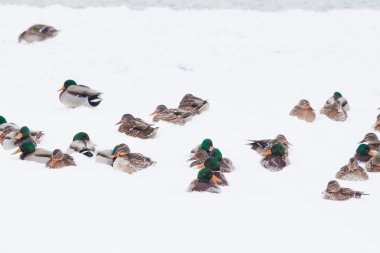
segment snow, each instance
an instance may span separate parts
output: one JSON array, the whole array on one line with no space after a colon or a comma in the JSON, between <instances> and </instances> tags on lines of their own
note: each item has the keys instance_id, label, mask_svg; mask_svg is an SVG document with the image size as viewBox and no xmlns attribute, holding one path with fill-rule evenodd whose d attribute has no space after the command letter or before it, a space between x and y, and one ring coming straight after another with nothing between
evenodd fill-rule
<instances>
[{"instance_id":1,"label":"snow","mask_svg":"<svg viewBox=\"0 0 380 253\"><path fill-rule=\"evenodd\" d=\"M379 111L378 73L380 61L380 17L378 11L335 11L320 13L303 11L267 12L228 10L178 11L162 9L132 10L125 8L99 8L73 9L55 6L44 8L2 6L0 10L0 103L1 113L7 120L47 133L40 147L52 150L56 148L67 149L75 132L86 131L97 145L98 150L108 149L122 142L127 143L133 152L140 152L158 162L156 166L131 175L126 174L81 155L75 155L77 166L52 171L37 163L22 161L5 150L0 150L0 252L193 252L198 251L233 252L376 252L379 245L377 233L380 195L379 175L371 173L367 182L339 182L342 186L364 191L371 195L345 202L323 201L321 194L327 184L354 153L358 143L371 128ZM115 125L126 112L146 120L158 104L176 107L183 95L190 92L211 102L210 109L184 126L177 126L159 121L157 137L152 140L139 140L119 133ZM222 194L186 193L187 187L197 174L186 162L191 149L207 137L236 165L236 171L226 175L231 186L222 188ZM266 171L259 163L260 157L246 145L248 139L272 138L283 133L293 145L290 151L290 166L277 173ZM287 114L304 97L318 111L334 91L339 91L347 98L351 108L346 122L334 122L319 113L315 122L305 123ZM85 108L69 109L59 102L57 89L69 78L103 92L104 100L97 109ZM17 44L17 36L34 23L50 24L62 31L56 38L39 43Z\"/></svg>"}]
</instances>

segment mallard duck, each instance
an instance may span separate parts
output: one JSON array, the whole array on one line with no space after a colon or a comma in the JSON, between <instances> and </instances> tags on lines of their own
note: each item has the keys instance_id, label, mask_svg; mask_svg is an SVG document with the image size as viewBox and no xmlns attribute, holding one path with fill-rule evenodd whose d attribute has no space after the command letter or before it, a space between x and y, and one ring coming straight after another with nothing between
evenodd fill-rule
<instances>
[{"instance_id":1,"label":"mallard duck","mask_svg":"<svg viewBox=\"0 0 380 253\"><path fill-rule=\"evenodd\" d=\"M289 165L288 157L285 151L285 147L282 144L278 143L272 146L271 149L264 152L260 155L264 156L261 161L261 165L265 168L269 169L268 170L276 172L281 170L288 165Z\"/></svg>"},{"instance_id":2,"label":"mallard duck","mask_svg":"<svg viewBox=\"0 0 380 253\"><path fill-rule=\"evenodd\" d=\"M365 167L368 172L380 172L380 153L377 154L366 163Z\"/></svg>"},{"instance_id":3,"label":"mallard duck","mask_svg":"<svg viewBox=\"0 0 380 253\"><path fill-rule=\"evenodd\" d=\"M213 157L217 159L219 161L220 165L220 171L226 173L227 173L231 172L235 170L235 168L231 160L228 158L223 157L223 156L220 150L216 148L214 148L211 153L211 157Z\"/></svg>"},{"instance_id":4,"label":"mallard duck","mask_svg":"<svg viewBox=\"0 0 380 253\"><path fill-rule=\"evenodd\" d=\"M219 185L223 186L227 186L229 185L227 180L223 173L220 170L220 165L219 161L215 158L212 157L207 159L206 160L203 164L198 165L198 168L201 169L206 168L210 169L213 173L214 176L220 180L216 183Z\"/></svg>"},{"instance_id":5,"label":"mallard duck","mask_svg":"<svg viewBox=\"0 0 380 253\"><path fill-rule=\"evenodd\" d=\"M16 130L14 131L19 131L20 129L20 127L13 123L8 123L6 119L2 116L0 116L0 136L5 127L11 127L9 128ZM30 134L38 144L41 140L44 135L45 134L41 131L34 131L30 130Z\"/></svg>"},{"instance_id":6,"label":"mallard duck","mask_svg":"<svg viewBox=\"0 0 380 253\"><path fill-rule=\"evenodd\" d=\"M335 121L344 121L346 120L348 116L347 113L342 107L338 99L332 104L327 104L321 109L320 113L325 115L329 118Z\"/></svg>"},{"instance_id":7,"label":"mallard duck","mask_svg":"<svg viewBox=\"0 0 380 253\"><path fill-rule=\"evenodd\" d=\"M112 166L116 158L117 157L113 157L119 149L123 148L127 148L129 152L130 152L129 148L127 144L122 143L115 146L114 149L109 149L100 151L96 154L96 158L95 162L106 164Z\"/></svg>"},{"instance_id":8,"label":"mallard duck","mask_svg":"<svg viewBox=\"0 0 380 253\"><path fill-rule=\"evenodd\" d=\"M363 195L369 195L359 191L353 191L352 189L348 188L342 188L336 180L331 180L333 181L329 181L326 190L322 192L323 196L324 199L341 201L351 199L352 197L356 198L360 198Z\"/></svg>"},{"instance_id":9,"label":"mallard duck","mask_svg":"<svg viewBox=\"0 0 380 253\"><path fill-rule=\"evenodd\" d=\"M127 147L123 147L118 150L115 155L111 156L116 159L114 162L113 167L117 169L129 173L127 174L131 174L135 172L146 168L150 166L155 164L156 162L152 161L151 158L145 156L139 153L130 153L129 148Z\"/></svg>"},{"instance_id":10,"label":"mallard duck","mask_svg":"<svg viewBox=\"0 0 380 253\"><path fill-rule=\"evenodd\" d=\"M1 133L0 138L0 142L4 149L9 150L7 149L12 149L17 147L18 146L14 144L15 140L16 133L18 132L18 129L11 125L7 125L3 130Z\"/></svg>"},{"instance_id":11,"label":"mallard duck","mask_svg":"<svg viewBox=\"0 0 380 253\"><path fill-rule=\"evenodd\" d=\"M55 27L39 24L31 26L28 30L27 30L20 34L19 38L18 36L18 41L19 43L23 41L30 43L36 41L41 41L46 40L46 39L55 37L58 33L60 31L54 28Z\"/></svg>"},{"instance_id":12,"label":"mallard duck","mask_svg":"<svg viewBox=\"0 0 380 253\"><path fill-rule=\"evenodd\" d=\"M166 121L169 122L180 125L184 125L185 123L191 119L192 115L191 113L183 110L177 109L169 109L164 105L159 105L154 112L149 115L153 116L153 121L156 122L160 120Z\"/></svg>"},{"instance_id":13,"label":"mallard duck","mask_svg":"<svg viewBox=\"0 0 380 253\"><path fill-rule=\"evenodd\" d=\"M82 85L78 85L74 80L66 80L62 88L58 90L60 92L59 98L62 103L68 107L73 108L83 105L91 107L95 107L99 105L102 100L100 96L102 93L92 89L87 86Z\"/></svg>"},{"instance_id":14,"label":"mallard duck","mask_svg":"<svg viewBox=\"0 0 380 253\"><path fill-rule=\"evenodd\" d=\"M96 145L91 141L89 136L87 133L83 132L78 132L73 138L73 140L70 145L68 151L68 153L78 152L84 155L89 157L93 157L93 152L95 151L95 147Z\"/></svg>"},{"instance_id":15,"label":"mallard duck","mask_svg":"<svg viewBox=\"0 0 380 253\"><path fill-rule=\"evenodd\" d=\"M207 168L204 168L198 171L197 179L193 180L186 191L190 192L194 191L203 192L220 193L222 189L218 186L217 182L221 181L215 176L211 170Z\"/></svg>"},{"instance_id":16,"label":"mallard duck","mask_svg":"<svg viewBox=\"0 0 380 253\"><path fill-rule=\"evenodd\" d=\"M185 111L192 113L193 115L195 114L199 114L209 108L209 104L206 100L202 100L201 98L196 97L191 94L186 94L181 101L178 108Z\"/></svg>"},{"instance_id":17,"label":"mallard duck","mask_svg":"<svg viewBox=\"0 0 380 253\"><path fill-rule=\"evenodd\" d=\"M32 142L28 141L23 143L19 146L19 148L12 154L16 154L21 153L20 158L22 160L34 161L40 163L46 164L50 159L52 155L52 152L45 149L40 148L36 148L34 144Z\"/></svg>"},{"instance_id":18,"label":"mallard duck","mask_svg":"<svg viewBox=\"0 0 380 253\"><path fill-rule=\"evenodd\" d=\"M27 126L23 126L16 134L14 138L15 138L14 143L14 145L19 146L24 142L28 141L32 142L35 146L37 146L37 142L35 140L31 135L30 130Z\"/></svg>"},{"instance_id":19,"label":"mallard duck","mask_svg":"<svg viewBox=\"0 0 380 253\"><path fill-rule=\"evenodd\" d=\"M261 155L262 153L267 151L270 150L273 145L279 143L285 148L285 153L288 154L289 145L291 145L288 141L284 135L281 134L277 135L275 139L255 140L250 140L251 143L246 144L251 146L251 149L255 150L257 153Z\"/></svg>"},{"instance_id":20,"label":"mallard duck","mask_svg":"<svg viewBox=\"0 0 380 253\"><path fill-rule=\"evenodd\" d=\"M348 100L344 98L340 92L334 92L333 96L328 99L325 104L326 105L330 105L334 104L335 101L339 101L342 107L345 111L348 111L350 109L349 105L347 101Z\"/></svg>"},{"instance_id":21,"label":"mallard duck","mask_svg":"<svg viewBox=\"0 0 380 253\"><path fill-rule=\"evenodd\" d=\"M373 152L367 144L360 144L356 150L354 157L355 158L360 162L366 163L367 162L373 157L376 155L374 151Z\"/></svg>"},{"instance_id":22,"label":"mallard duck","mask_svg":"<svg viewBox=\"0 0 380 253\"><path fill-rule=\"evenodd\" d=\"M353 181L361 181L368 180L368 175L364 169L360 166L359 166L358 162L355 157L350 158L350 159L348 164L344 166L337 172L336 177L337 179Z\"/></svg>"},{"instance_id":23,"label":"mallard duck","mask_svg":"<svg viewBox=\"0 0 380 253\"><path fill-rule=\"evenodd\" d=\"M295 116L299 119L304 120L308 122L312 122L314 121L316 116L314 110L310 105L310 104L308 100L303 99L299 101L298 105L295 106L290 113L291 116Z\"/></svg>"},{"instance_id":24,"label":"mallard duck","mask_svg":"<svg viewBox=\"0 0 380 253\"><path fill-rule=\"evenodd\" d=\"M203 140L201 144L197 145L196 147L191 150L191 153L196 153L200 151L201 150L202 150L206 151L209 155L209 157L211 152L214 148L213 143L211 139L207 138Z\"/></svg>"},{"instance_id":25,"label":"mallard duck","mask_svg":"<svg viewBox=\"0 0 380 253\"><path fill-rule=\"evenodd\" d=\"M186 161L191 161L190 167L199 166L197 165L203 164L205 160L209 158L209 154L204 150L200 149L189 159Z\"/></svg>"},{"instance_id":26,"label":"mallard duck","mask_svg":"<svg viewBox=\"0 0 380 253\"><path fill-rule=\"evenodd\" d=\"M51 168L60 168L68 166L76 166L76 164L73 157L67 154L65 154L59 149L55 149L52 154L49 161L46 163L46 167Z\"/></svg>"},{"instance_id":27,"label":"mallard duck","mask_svg":"<svg viewBox=\"0 0 380 253\"><path fill-rule=\"evenodd\" d=\"M115 125L120 125L118 131L126 134L133 137L137 137L143 139L154 138L158 129L158 127L152 127L152 124L147 123L141 119L137 118L130 114L124 114L121 120Z\"/></svg>"},{"instance_id":28,"label":"mallard duck","mask_svg":"<svg viewBox=\"0 0 380 253\"><path fill-rule=\"evenodd\" d=\"M376 134L372 133L367 133L363 139L363 140L360 141L359 144L362 143L367 143L371 150L380 151L380 142Z\"/></svg>"},{"instance_id":29,"label":"mallard duck","mask_svg":"<svg viewBox=\"0 0 380 253\"><path fill-rule=\"evenodd\" d=\"M377 117L375 124L373 125L373 129L377 131L380 131L380 113Z\"/></svg>"}]
</instances>

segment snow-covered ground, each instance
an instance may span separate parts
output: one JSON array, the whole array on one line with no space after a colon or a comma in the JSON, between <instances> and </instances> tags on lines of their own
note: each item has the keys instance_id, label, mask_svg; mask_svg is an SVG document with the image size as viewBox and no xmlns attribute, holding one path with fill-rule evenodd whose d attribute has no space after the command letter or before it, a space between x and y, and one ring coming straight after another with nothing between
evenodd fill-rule
<instances>
[{"instance_id":1,"label":"snow-covered ground","mask_svg":"<svg viewBox=\"0 0 380 253\"><path fill-rule=\"evenodd\" d=\"M40 8L1 6L0 11L0 113L10 121L47 133L40 147L66 149L76 131L86 131L101 151L124 141L135 151L151 157L158 162L156 166L131 175L120 172L80 155L75 156L78 166L52 171L39 164L20 160L9 151L0 150L0 253L29 252L277 252L377 252L380 245L377 233L380 209L380 175L371 174L368 182L341 182L342 186L364 191L372 195L344 202L325 201L321 197L321 193L340 167L346 164L355 151L357 144L371 128L376 118L380 104L378 87L380 60L380 16L378 11L335 11L320 13L302 11L270 12L242 11L178 11L159 9L133 11L126 8L101 8L73 9L61 7ZM149 115L160 103L176 107L183 95L189 92L209 100L211 108L182 127L159 122L158 137L152 140L140 140L118 133L115 124L125 112L150 121ZM236 171L226 175L230 183L219 195L186 192L187 185L196 177L197 171L189 168L186 162L191 148L207 137L212 138L216 146L235 163ZM275 137L278 133L284 134L293 145L290 152L291 165L278 173L269 172L259 165L260 157L245 145L247 139ZM315 122L310 124L287 116L299 99L306 98L317 111L334 91L340 91L349 101L351 108L347 122L333 122L319 113ZM85 108L67 109L59 101L57 91L65 80L70 78L104 92L102 105L95 109ZM56 38L41 43L17 44L17 36L35 22L49 24L62 30Z\"/></svg>"}]
</instances>

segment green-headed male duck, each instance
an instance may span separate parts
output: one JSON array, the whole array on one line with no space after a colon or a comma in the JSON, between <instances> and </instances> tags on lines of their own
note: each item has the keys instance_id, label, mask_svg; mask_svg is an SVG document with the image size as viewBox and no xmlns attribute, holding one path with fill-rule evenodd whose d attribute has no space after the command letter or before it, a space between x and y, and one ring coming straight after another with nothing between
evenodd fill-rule
<instances>
[{"instance_id":1,"label":"green-headed male duck","mask_svg":"<svg viewBox=\"0 0 380 253\"><path fill-rule=\"evenodd\" d=\"M95 147L96 145L91 141L89 136L87 133L83 132L79 132L73 137L73 141L71 143L69 147L68 152L69 153L77 152L89 157L93 157L93 152L95 151Z\"/></svg>"},{"instance_id":2,"label":"green-headed male duck","mask_svg":"<svg viewBox=\"0 0 380 253\"><path fill-rule=\"evenodd\" d=\"M95 107L99 105L102 100L100 96L102 92L99 92L88 87L83 85L79 85L73 80L66 80L63 85L61 89L59 89L60 93L59 98L62 103L68 107L75 108L82 105L90 107Z\"/></svg>"},{"instance_id":3,"label":"green-headed male duck","mask_svg":"<svg viewBox=\"0 0 380 253\"><path fill-rule=\"evenodd\" d=\"M181 101L178 108L185 111L189 112L194 115L197 114L199 114L209 108L209 104L207 101L200 98L196 97L191 94L186 94Z\"/></svg>"},{"instance_id":4,"label":"green-headed male duck","mask_svg":"<svg viewBox=\"0 0 380 253\"><path fill-rule=\"evenodd\" d=\"M373 157L377 154L376 153L370 149L370 147L366 144L360 144L356 150L354 157L355 158L360 162L366 163L367 162Z\"/></svg>"},{"instance_id":5,"label":"green-headed male duck","mask_svg":"<svg viewBox=\"0 0 380 253\"><path fill-rule=\"evenodd\" d=\"M342 188L336 180L331 180L333 181L329 181L326 190L322 192L323 196L324 199L331 200L341 201L350 199L354 197L355 198L359 198L363 195L369 195L359 191L353 191L352 189L348 188Z\"/></svg>"},{"instance_id":6,"label":"green-headed male duck","mask_svg":"<svg viewBox=\"0 0 380 253\"><path fill-rule=\"evenodd\" d=\"M17 125L13 123L8 123L6 119L2 116L0 116L0 136L6 127L8 127L8 134L11 132L16 132L20 130L20 127ZM42 131L32 131L31 129L30 134L38 144L41 140L44 134ZM10 131L11 130L13 131Z\"/></svg>"},{"instance_id":7,"label":"green-headed male duck","mask_svg":"<svg viewBox=\"0 0 380 253\"><path fill-rule=\"evenodd\" d=\"M337 100L332 104L326 104L320 111L320 113L325 115L329 118L335 121L344 121L347 119L348 115L346 111L346 110L343 109L341 104L339 100Z\"/></svg>"},{"instance_id":8,"label":"green-headed male duck","mask_svg":"<svg viewBox=\"0 0 380 253\"><path fill-rule=\"evenodd\" d=\"M130 151L128 147L124 147L117 150L116 154L111 157L116 158L116 159L113 164L113 168L129 173L127 174L131 174L135 172L146 168L150 166L155 164L156 162L152 161L151 158L145 156L139 153L130 153Z\"/></svg>"},{"instance_id":9,"label":"green-headed male duck","mask_svg":"<svg viewBox=\"0 0 380 253\"><path fill-rule=\"evenodd\" d=\"M326 105L330 105L334 104L335 101L339 101L342 107L345 111L348 111L350 109L349 105L347 101L348 100L344 98L340 92L334 92L333 96L328 99L325 104Z\"/></svg>"},{"instance_id":10,"label":"green-headed male duck","mask_svg":"<svg viewBox=\"0 0 380 253\"><path fill-rule=\"evenodd\" d=\"M50 159L52 155L52 152L45 149L40 148L36 148L34 144L29 141L25 141L27 142L22 143L19 147L13 154L15 154L22 153L19 158L22 160L34 161L40 163L46 164Z\"/></svg>"},{"instance_id":11,"label":"green-headed male duck","mask_svg":"<svg viewBox=\"0 0 380 253\"><path fill-rule=\"evenodd\" d=\"M310 105L309 101L304 99L303 99L299 101L298 105L295 106L290 113L291 116L295 116L299 119L309 122L313 122L314 121L316 116L314 110Z\"/></svg>"},{"instance_id":12,"label":"green-headed male duck","mask_svg":"<svg viewBox=\"0 0 380 253\"><path fill-rule=\"evenodd\" d=\"M368 175L364 169L360 166L359 166L358 162L355 157L350 158L350 159L348 164L344 166L337 172L336 177L338 179L352 181L361 181L368 180Z\"/></svg>"},{"instance_id":13,"label":"green-headed male duck","mask_svg":"<svg viewBox=\"0 0 380 253\"><path fill-rule=\"evenodd\" d=\"M214 148L211 153L211 156L217 159L220 163L220 171L226 173L227 173L231 172L235 170L235 168L232 162L229 158L223 157L223 156L220 150L216 148Z\"/></svg>"},{"instance_id":14,"label":"green-headed male duck","mask_svg":"<svg viewBox=\"0 0 380 253\"><path fill-rule=\"evenodd\" d=\"M211 152L214 148L212 140L208 138L207 138L203 140L201 144L197 145L196 147L191 150L191 153L197 153L198 151L203 150L207 152L209 154L211 154Z\"/></svg>"},{"instance_id":15,"label":"green-headed male duck","mask_svg":"<svg viewBox=\"0 0 380 253\"><path fill-rule=\"evenodd\" d=\"M133 137L137 137L143 139L154 138L158 129L158 127L152 127L152 124L149 124L141 119L137 118L130 114L124 114L121 119L116 125L120 125L118 131L125 134Z\"/></svg>"},{"instance_id":16,"label":"green-headed male duck","mask_svg":"<svg viewBox=\"0 0 380 253\"><path fill-rule=\"evenodd\" d=\"M365 143L369 146L371 150L380 151L380 142L376 134L374 133L367 133L363 139L363 140L360 141L359 144L361 143Z\"/></svg>"},{"instance_id":17,"label":"green-headed male duck","mask_svg":"<svg viewBox=\"0 0 380 253\"><path fill-rule=\"evenodd\" d=\"M229 185L227 180L223 173L220 170L220 165L219 161L215 158L212 158L214 157L206 159L206 160L203 164L199 165L198 166L199 169L206 168L210 169L213 173L214 176L220 180L220 181L216 182L219 183L217 184L223 186L227 186Z\"/></svg>"},{"instance_id":18,"label":"green-headed male duck","mask_svg":"<svg viewBox=\"0 0 380 253\"><path fill-rule=\"evenodd\" d=\"M269 169L268 170L276 172L281 170L288 165L289 165L288 157L287 156L285 147L282 144L278 143L272 146L271 149L264 152L260 155L264 156L261 161L261 165L265 168Z\"/></svg>"},{"instance_id":19,"label":"green-headed male duck","mask_svg":"<svg viewBox=\"0 0 380 253\"><path fill-rule=\"evenodd\" d=\"M201 192L220 193L222 189L218 186L217 182L220 182L220 180L214 176L212 171L208 168L204 168L198 171L197 179L193 180L189 186L187 190L189 192L196 191Z\"/></svg>"},{"instance_id":20,"label":"green-headed male duck","mask_svg":"<svg viewBox=\"0 0 380 253\"><path fill-rule=\"evenodd\" d=\"M19 43L23 41L30 43L33 42L46 40L46 39L55 37L58 33L60 31L51 26L39 24L32 26L25 31L19 35L18 40Z\"/></svg>"},{"instance_id":21,"label":"green-headed male duck","mask_svg":"<svg viewBox=\"0 0 380 253\"><path fill-rule=\"evenodd\" d=\"M73 157L69 155L64 153L59 149L55 149L52 154L51 158L50 159L46 164L46 167L55 169L56 168L60 168L68 166L76 166L76 164Z\"/></svg>"},{"instance_id":22,"label":"green-headed male duck","mask_svg":"<svg viewBox=\"0 0 380 253\"><path fill-rule=\"evenodd\" d=\"M192 115L191 113L183 110L177 109L169 109L164 105L161 105L157 106L154 112L149 115L153 116L153 121L156 122L160 120L161 120L169 122L180 125L184 125L185 123L191 119Z\"/></svg>"},{"instance_id":23,"label":"green-headed male duck","mask_svg":"<svg viewBox=\"0 0 380 253\"><path fill-rule=\"evenodd\" d=\"M28 141L32 142L35 146L37 146L37 142L35 140L31 135L30 129L26 126L23 126L16 134L15 136L14 145L19 146L24 142Z\"/></svg>"},{"instance_id":24,"label":"green-headed male duck","mask_svg":"<svg viewBox=\"0 0 380 253\"><path fill-rule=\"evenodd\" d=\"M122 143L117 145L112 149L109 149L100 151L96 154L96 158L95 162L106 164L110 166L113 166L113 164L116 159L116 157L114 157L118 151L122 148L126 148L130 153L130 150L127 144Z\"/></svg>"}]
</instances>

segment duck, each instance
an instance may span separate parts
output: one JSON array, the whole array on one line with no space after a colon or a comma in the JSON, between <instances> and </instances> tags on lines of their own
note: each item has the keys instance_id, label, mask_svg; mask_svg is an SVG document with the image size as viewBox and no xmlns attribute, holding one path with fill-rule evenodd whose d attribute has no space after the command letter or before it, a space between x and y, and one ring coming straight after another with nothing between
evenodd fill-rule
<instances>
[{"instance_id":1,"label":"duck","mask_svg":"<svg viewBox=\"0 0 380 253\"><path fill-rule=\"evenodd\" d=\"M130 153L130 150L127 144L123 143L116 145L113 149L109 149L100 151L96 154L96 158L95 162L100 163L107 164L105 165L113 166L114 160L115 162L116 157L113 157L119 149L124 148L126 148Z\"/></svg>"},{"instance_id":2,"label":"duck","mask_svg":"<svg viewBox=\"0 0 380 253\"><path fill-rule=\"evenodd\" d=\"M144 169L148 167L156 164L156 162L151 160L151 158L145 156L139 153L131 153L127 147L119 148L115 155L112 156L112 158L116 158L113 165L114 168L129 173L127 174L131 174L140 170Z\"/></svg>"},{"instance_id":3,"label":"duck","mask_svg":"<svg viewBox=\"0 0 380 253\"><path fill-rule=\"evenodd\" d=\"M209 158L209 154L204 150L200 149L189 159L186 161L191 161L190 166L190 167L194 167L204 163L205 160Z\"/></svg>"},{"instance_id":4,"label":"duck","mask_svg":"<svg viewBox=\"0 0 380 253\"><path fill-rule=\"evenodd\" d=\"M36 141L31 135L30 130L27 126L23 126L17 133L14 138L14 144L15 146L19 146L24 142L28 141L32 142L35 146L37 146L37 142Z\"/></svg>"},{"instance_id":5,"label":"duck","mask_svg":"<svg viewBox=\"0 0 380 253\"><path fill-rule=\"evenodd\" d=\"M27 141L22 143L16 151L11 154L16 154L21 153L20 158L21 160L34 161L39 163L46 164L50 159L52 155L52 152L42 148L36 148L34 144L35 143L29 142L31 141Z\"/></svg>"},{"instance_id":6,"label":"duck","mask_svg":"<svg viewBox=\"0 0 380 253\"><path fill-rule=\"evenodd\" d=\"M299 101L298 105L297 105L291 110L290 114L291 116L295 116L299 119L309 122L313 122L314 121L316 116L314 110L310 105L309 101L305 99L303 99Z\"/></svg>"},{"instance_id":7,"label":"duck","mask_svg":"<svg viewBox=\"0 0 380 253\"><path fill-rule=\"evenodd\" d=\"M0 134L1 136L3 129L4 131L4 128L8 126L11 126L16 129L19 127L16 124L12 123L8 123L6 119L4 119L6 118L0 115Z\"/></svg>"},{"instance_id":8,"label":"duck","mask_svg":"<svg viewBox=\"0 0 380 253\"><path fill-rule=\"evenodd\" d=\"M172 123L180 125L184 125L186 123L192 118L192 114L189 112L179 109L169 109L164 105L161 105L157 106L155 111L149 115L153 116L153 120L154 122L158 122L160 120L166 121Z\"/></svg>"},{"instance_id":9,"label":"duck","mask_svg":"<svg viewBox=\"0 0 380 253\"><path fill-rule=\"evenodd\" d=\"M263 167L271 171L276 172L281 170L285 167L289 165L288 155L286 154L286 150L284 146L279 143L272 145L271 149L264 152L260 155L264 156L260 162Z\"/></svg>"},{"instance_id":10,"label":"duck","mask_svg":"<svg viewBox=\"0 0 380 253\"><path fill-rule=\"evenodd\" d=\"M8 123L4 116L0 116L0 135L1 135L4 129L4 128L8 127L8 130L11 129L15 131L19 131L20 129L20 127L14 123ZM40 143L44 134L42 131L36 131L30 130L30 134L34 139L37 143Z\"/></svg>"},{"instance_id":11,"label":"duck","mask_svg":"<svg viewBox=\"0 0 380 253\"><path fill-rule=\"evenodd\" d=\"M46 167L54 169L59 168L70 166L76 166L76 164L73 157L71 155L63 153L62 150L58 149L55 149L52 153L52 154L49 160L46 164Z\"/></svg>"},{"instance_id":12,"label":"duck","mask_svg":"<svg viewBox=\"0 0 380 253\"><path fill-rule=\"evenodd\" d=\"M350 157L348 164L344 166L337 172L335 177L338 179L344 180L355 181L363 181L368 180L368 175L364 169L360 166L359 167L358 161L353 156L351 159Z\"/></svg>"},{"instance_id":13,"label":"duck","mask_svg":"<svg viewBox=\"0 0 380 253\"><path fill-rule=\"evenodd\" d=\"M380 172L380 153L377 154L366 163L365 167L368 172Z\"/></svg>"},{"instance_id":14,"label":"duck","mask_svg":"<svg viewBox=\"0 0 380 253\"><path fill-rule=\"evenodd\" d=\"M335 121L339 121L341 122L346 120L348 116L347 112L343 109L341 104L339 100L337 100L332 104L327 104L321 109L320 113L325 115L329 118Z\"/></svg>"},{"instance_id":15,"label":"duck","mask_svg":"<svg viewBox=\"0 0 380 253\"><path fill-rule=\"evenodd\" d=\"M75 134L71 143L68 149L68 153L70 154L74 152L77 152L82 154L88 157L93 157L95 151L95 147L96 145L91 141L89 136L87 133L83 132L78 132L80 133Z\"/></svg>"},{"instance_id":16,"label":"duck","mask_svg":"<svg viewBox=\"0 0 380 253\"><path fill-rule=\"evenodd\" d=\"M248 145L255 151L260 155L264 152L268 151L274 144L279 143L285 148L285 153L288 154L289 145L291 145L288 141L284 135L280 134L278 135L277 135L275 139L254 140L250 140L250 143L246 144Z\"/></svg>"},{"instance_id":17,"label":"duck","mask_svg":"<svg viewBox=\"0 0 380 253\"><path fill-rule=\"evenodd\" d=\"M218 185L223 186L228 186L229 184L226 178L220 169L220 165L219 161L215 158L211 157L211 158L206 159L204 163L199 165L198 166L199 169L207 168L211 170L214 176L220 180L217 183Z\"/></svg>"},{"instance_id":18,"label":"duck","mask_svg":"<svg viewBox=\"0 0 380 253\"><path fill-rule=\"evenodd\" d=\"M358 161L359 162L365 163L369 161L370 159L376 155L374 151L373 152L367 144L360 144L356 150L356 152L354 156Z\"/></svg>"},{"instance_id":19,"label":"duck","mask_svg":"<svg viewBox=\"0 0 380 253\"><path fill-rule=\"evenodd\" d=\"M154 138L157 132L158 128L159 127L152 127L152 124L148 124L148 123L139 118L135 118L133 115L129 114L124 114L121 119L116 125L120 125L118 129L119 132L124 133L127 135L134 137L139 137L137 138L143 139Z\"/></svg>"},{"instance_id":20,"label":"duck","mask_svg":"<svg viewBox=\"0 0 380 253\"><path fill-rule=\"evenodd\" d=\"M9 150L17 147L18 146L14 144L15 140L15 137L18 131L15 127L11 125L7 125L3 130L1 133L0 138L0 142L4 149Z\"/></svg>"},{"instance_id":21,"label":"duck","mask_svg":"<svg viewBox=\"0 0 380 253\"><path fill-rule=\"evenodd\" d=\"M188 187L187 190L189 192L197 191L198 192L206 192L215 193L219 194L221 192L221 188L219 187L217 183L221 180L217 178L210 169L206 168L202 168L204 169L200 169L197 175L197 179L193 180Z\"/></svg>"},{"instance_id":22,"label":"duck","mask_svg":"<svg viewBox=\"0 0 380 253\"><path fill-rule=\"evenodd\" d=\"M182 99L178 107L180 109L191 113L192 115L199 114L209 108L209 104L207 101L197 97L191 94L186 94Z\"/></svg>"},{"instance_id":23,"label":"duck","mask_svg":"<svg viewBox=\"0 0 380 253\"><path fill-rule=\"evenodd\" d=\"M380 142L376 134L374 133L368 133L364 136L363 140L360 141L359 144L363 143L367 143L371 150L380 151Z\"/></svg>"},{"instance_id":24,"label":"duck","mask_svg":"<svg viewBox=\"0 0 380 253\"><path fill-rule=\"evenodd\" d=\"M378 117L377 118L375 124L373 125L373 129L377 131L380 131L380 114L376 116Z\"/></svg>"},{"instance_id":25,"label":"duck","mask_svg":"<svg viewBox=\"0 0 380 253\"><path fill-rule=\"evenodd\" d=\"M211 153L211 157L216 158L220 164L220 171L224 173L229 173L235 170L235 168L231 160L228 158L223 157L222 153L221 152L218 148L214 148Z\"/></svg>"},{"instance_id":26,"label":"duck","mask_svg":"<svg viewBox=\"0 0 380 253\"><path fill-rule=\"evenodd\" d=\"M346 98L344 98L340 92L334 92L333 96L328 99L325 104L326 105L330 105L334 104L335 101L339 101L341 105L341 106L346 112L350 110L350 107Z\"/></svg>"},{"instance_id":27,"label":"duck","mask_svg":"<svg viewBox=\"0 0 380 253\"><path fill-rule=\"evenodd\" d=\"M57 91L60 92L59 98L62 103L66 106L70 108L75 108L83 105L89 107L96 107L100 104L102 100L101 95L102 93L92 89L89 86L79 85L73 80L70 79L65 81L62 87Z\"/></svg>"},{"instance_id":28,"label":"duck","mask_svg":"<svg viewBox=\"0 0 380 253\"><path fill-rule=\"evenodd\" d=\"M355 191L349 188L342 188L336 180L332 180L328 182L328 184L326 190L322 192L323 196L324 199L331 200L341 201L346 200L353 198L361 198L362 195L370 195L360 191Z\"/></svg>"},{"instance_id":29,"label":"duck","mask_svg":"<svg viewBox=\"0 0 380 253\"><path fill-rule=\"evenodd\" d=\"M41 24L37 24L32 26L25 31L19 35L18 40L19 43L23 41L29 43L37 41L43 41L47 39L55 37L58 33L60 31L51 26Z\"/></svg>"},{"instance_id":30,"label":"duck","mask_svg":"<svg viewBox=\"0 0 380 253\"><path fill-rule=\"evenodd\" d=\"M213 142L211 139L207 138L203 140L201 144L198 145L194 148L191 151L192 155L194 153L200 152L198 151L203 150L207 152L207 154L210 154L213 149L214 149Z\"/></svg>"}]
</instances>

